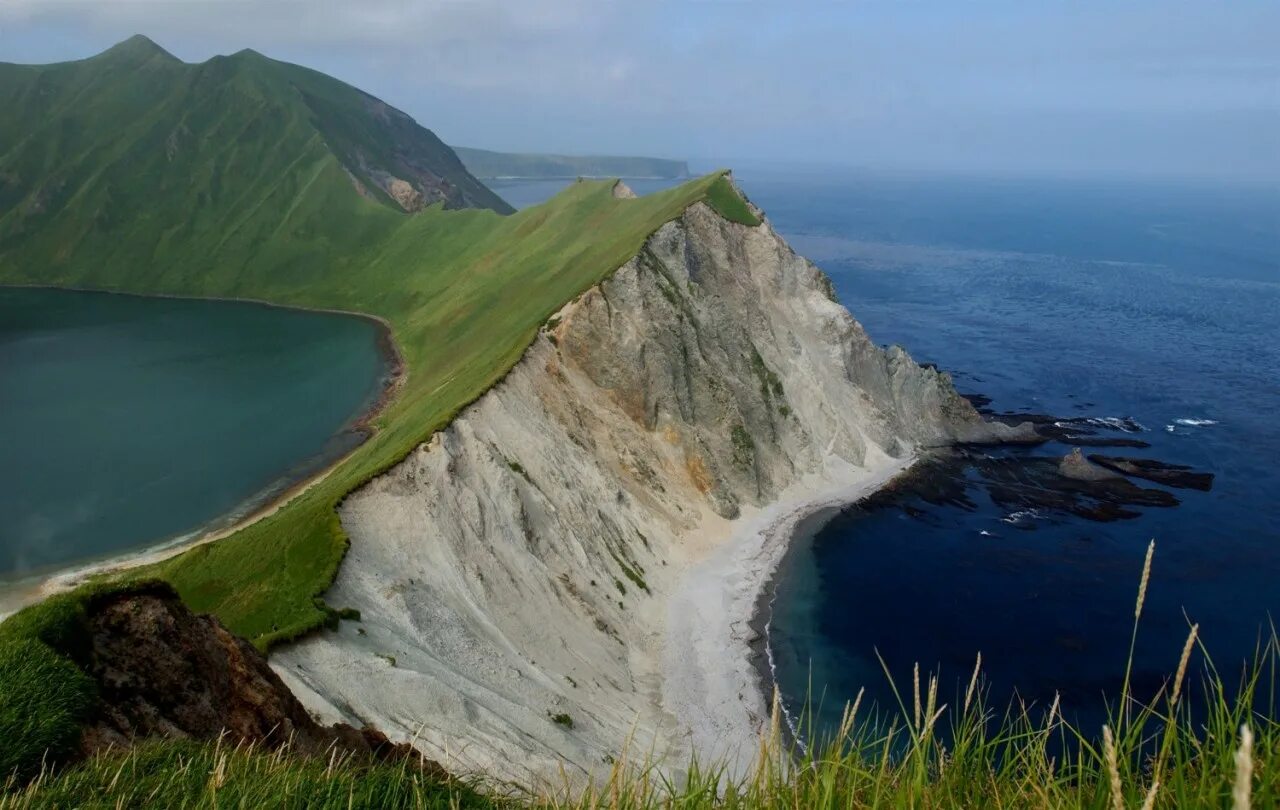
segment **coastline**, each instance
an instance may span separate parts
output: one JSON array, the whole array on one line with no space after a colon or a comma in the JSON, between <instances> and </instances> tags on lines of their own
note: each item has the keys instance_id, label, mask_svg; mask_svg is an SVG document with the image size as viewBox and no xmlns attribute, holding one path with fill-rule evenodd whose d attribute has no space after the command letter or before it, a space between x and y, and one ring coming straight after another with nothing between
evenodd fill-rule
<instances>
[{"instance_id":1,"label":"coastline","mask_svg":"<svg viewBox=\"0 0 1280 810\"><path fill-rule=\"evenodd\" d=\"M195 528L133 550L46 570L20 579L0 581L0 622L23 608L56 594L70 591L97 576L121 572L163 561L195 547L221 540L273 514L329 476L373 436L377 429L374 422L395 398L407 379L407 368L389 322L378 316L352 311L303 307L247 298L149 294L42 284L3 284L0 288L53 290L144 298L229 302L300 312L356 317L374 323L376 348L385 363L385 372L367 404L351 416L315 455L299 461L262 489L251 494L233 508ZM328 447L335 444L343 447L336 454ZM355 441L343 442L345 436L357 437Z\"/></svg>"},{"instance_id":2,"label":"coastline","mask_svg":"<svg viewBox=\"0 0 1280 810\"><path fill-rule=\"evenodd\" d=\"M745 774L758 754L759 735L768 728L774 683L763 656L773 581L779 567L801 532L815 531L840 510L875 493L907 471L920 457L914 454L903 459L882 458L858 468L832 461L829 474L800 481L774 502L742 520L716 550L689 570L669 602L663 656L663 708L677 719L684 736L701 761L723 762L732 773Z\"/></svg>"},{"instance_id":3,"label":"coastline","mask_svg":"<svg viewBox=\"0 0 1280 810\"><path fill-rule=\"evenodd\" d=\"M845 509L875 493L867 492L859 499L848 503L818 506L810 513L796 522L781 554L762 584L754 607L750 625L753 635L750 645L751 661L759 680L761 694L771 703L773 693L781 688L777 681L770 631L773 619L773 610L778 582L786 565L802 544L808 542ZM779 694L779 708L782 714L782 731L788 744L799 741L799 731L783 695ZM901 476L910 472L908 468L880 486L876 492L890 486Z\"/></svg>"}]
</instances>

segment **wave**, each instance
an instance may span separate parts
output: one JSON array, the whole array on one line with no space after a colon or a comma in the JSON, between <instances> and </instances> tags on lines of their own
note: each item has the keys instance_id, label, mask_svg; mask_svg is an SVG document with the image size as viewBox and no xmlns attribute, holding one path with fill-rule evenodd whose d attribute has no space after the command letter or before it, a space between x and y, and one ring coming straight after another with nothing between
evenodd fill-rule
<instances>
[{"instance_id":1,"label":"wave","mask_svg":"<svg viewBox=\"0 0 1280 810\"><path fill-rule=\"evenodd\" d=\"M1086 424L1101 427L1106 427L1126 432L1135 433L1144 431L1147 429L1133 417L1089 417L1082 420Z\"/></svg>"},{"instance_id":2,"label":"wave","mask_svg":"<svg viewBox=\"0 0 1280 810\"><path fill-rule=\"evenodd\" d=\"M1065 429L1078 425L1084 425L1096 428L1101 428L1129 433L1145 432L1147 428L1131 416L1125 417L1081 417L1060 419L1053 422L1054 427Z\"/></svg>"},{"instance_id":3,"label":"wave","mask_svg":"<svg viewBox=\"0 0 1280 810\"><path fill-rule=\"evenodd\" d=\"M770 685L773 691L779 691L777 668L774 655L771 631L772 627L774 602L777 594L776 583L770 583L769 587L771 591L768 603L768 617L763 626L764 646L766 662L770 675ZM783 719L790 733L792 739L803 754L807 754L808 749L800 733L798 721L787 707L787 701L781 698L780 693L778 703ZM771 695L765 699L772 699Z\"/></svg>"},{"instance_id":4,"label":"wave","mask_svg":"<svg viewBox=\"0 0 1280 810\"><path fill-rule=\"evenodd\" d=\"M1024 525L1041 517L1039 511L1035 509L1028 509L1013 512L1000 519L1002 522L1012 525Z\"/></svg>"},{"instance_id":5,"label":"wave","mask_svg":"<svg viewBox=\"0 0 1280 810\"><path fill-rule=\"evenodd\" d=\"M1191 427L1197 427L1214 425L1219 424L1217 420L1198 418L1182 418L1173 420L1175 424Z\"/></svg>"}]
</instances>

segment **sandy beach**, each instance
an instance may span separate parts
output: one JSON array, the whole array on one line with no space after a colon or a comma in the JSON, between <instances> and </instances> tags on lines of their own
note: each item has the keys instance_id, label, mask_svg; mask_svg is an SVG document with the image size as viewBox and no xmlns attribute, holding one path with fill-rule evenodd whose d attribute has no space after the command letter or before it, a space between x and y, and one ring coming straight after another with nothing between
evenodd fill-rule
<instances>
[{"instance_id":1,"label":"sandy beach","mask_svg":"<svg viewBox=\"0 0 1280 810\"><path fill-rule=\"evenodd\" d=\"M830 462L838 468L822 480L804 479L772 504L734 524L732 536L703 561L691 568L669 602L663 663L663 708L688 729L688 742L703 760L725 761L738 774L749 768L757 751L758 734L767 721L770 700L753 659L752 645L760 638L755 620L760 598L801 524L816 513L852 504L876 491L913 464L915 456L899 460L886 458L866 469Z\"/></svg>"}]
</instances>

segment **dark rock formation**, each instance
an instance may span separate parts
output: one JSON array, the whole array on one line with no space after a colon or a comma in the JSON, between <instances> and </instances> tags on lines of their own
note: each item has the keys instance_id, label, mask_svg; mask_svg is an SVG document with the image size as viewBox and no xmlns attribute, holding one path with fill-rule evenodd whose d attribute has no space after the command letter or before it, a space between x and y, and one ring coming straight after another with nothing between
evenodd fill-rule
<instances>
[{"instance_id":1,"label":"dark rock formation","mask_svg":"<svg viewBox=\"0 0 1280 810\"><path fill-rule=\"evenodd\" d=\"M1084 457L1078 446L1061 459L1058 466L1058 471L1061 476L1077 481L1092 482L1123 480L1123 476L1113 470L1094 464Z\"/></svg>"},{"instance_id":2,"label":"dark rock formation","mask_svg":"<svg viewBox=\"0 0 1280 810\"><path fill-rule=\"evenodd\" d=\"M1132 477L1141 478L1172 487L1195 489L1203 491L1211 490L1214 477L1212 473L1197 472L1187 465L1171 464L1156 460L1126 457L1114 457L1092 454L1087 458L1097 465Z\"/></svg>"},{"instance_id":3,"label":"dark rock formation","mask_svg":"<svg viewBox=\"0 0 1280 810\"><path fill-rule=\"evenodd\" d=\"M964 398L969 401L979 413L991 420L1012 426L1025 425L1033 426L1041 441L1055 441L1072 446L1146 448L1151 446L1149 442L1129 436L1100 436L1099 431L1106 431L1110 433L1137 434L1143 430L1142 426L1130 417L1118 418L1080 417L1061 417L1048 414L1021 412L998 412L991 408L991 398L981 394L963 394Z\"/></svg>"},{"instance_id":4,"label":"dark rock formation","mask_svg":"<svg viewBox=\"0 0 1280 810\"><path fill-rule=\"evenodd\" d=\"M377 729L319 725L273 671L262 654L248 642L230 633L212 616L194 614L164 585L102 597L89 605L88 626L91 642L84 668L98 682L100 702L97 718L84 729L81 747L86 756L110 747L126 747L146 737L211 739L223 736L232 744L257 744L273 749L288 744L293 752L326 756L333 750L357 757L395 761L408 760L430 770L443 770L418 755L409 745L391 743Z\"/></svg>"}]
</instances>

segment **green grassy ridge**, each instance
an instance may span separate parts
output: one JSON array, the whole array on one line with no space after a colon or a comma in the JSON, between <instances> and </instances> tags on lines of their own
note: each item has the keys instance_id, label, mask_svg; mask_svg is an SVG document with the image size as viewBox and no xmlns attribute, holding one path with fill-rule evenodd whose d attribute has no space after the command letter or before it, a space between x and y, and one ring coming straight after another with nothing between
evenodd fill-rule
<instances>
[{"instance_id":1,"label":"green grassy ridge","mask_svg":"<svg viewBox=\"0 0 1280 810\"><path fill-rule=\"evenodd\" d=\"M556 179L582 177L608 178L612 177L677 179L691 176L686 161L646 157L602 156L573 156L549 154L505 153L473 148L454 146L453 149L471 174L482 179L520 178L525 179Z\"/></svg>"},{"instance_id":2,"label":"green grassy ridge","mask_svg":"<svg viewBox=\"0 0 1280 810\"><path fill-rule=\"evenodd\" d=\"M520 358L542 324L555 310L627 261L653 231L701 197L716 175L643 201L613 200L610 182L576 184L550 203L504 218L485 212L428 212L406 219L403 230L385 243L360 273L362 294L346 288L342 275L333 291L314 283L284 296L283 303L347 309L376 315L388 321L406 364L407 378L397 397L376 420L377 433L328 476L275 513L216 543L202 545L142 573L170 580L193 610L216 613L228 626L263 648L306 632L327 619L317 600L335 576L348 542L333 510L346 493L393 465L501 379Z\"/></svg>"},{"instance_id":3,"label":"green grassy ridge","mask_svg":"<svg viewBox=\"0 0 1280 810\"><path fill-rule=\"evenodd\" d=\"M720 216L729 221L753 227L760 224L761 220L751 209L746 201L733 185L726 175L720 175L707 190L706 201Z\"/></svg>"}]
</instances>

